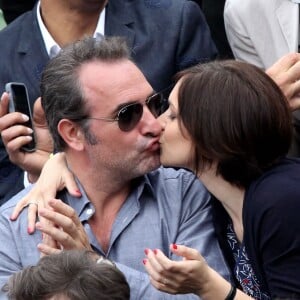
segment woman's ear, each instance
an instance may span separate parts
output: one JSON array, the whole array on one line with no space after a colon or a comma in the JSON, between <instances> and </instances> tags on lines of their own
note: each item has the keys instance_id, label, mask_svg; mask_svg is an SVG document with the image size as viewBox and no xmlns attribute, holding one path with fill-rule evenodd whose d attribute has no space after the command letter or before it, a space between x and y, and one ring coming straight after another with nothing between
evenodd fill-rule
<instances>
[{"instance_id":1,"label":"woman's ear","mask_svg":"<svg viewBox=\"0 0 300 300\"><path fill-rule=\"evenodd\" d=\"M70 120L66 119L63 119L59 121L58 126L58 131L62 138L68 146L69 147L75 150L80 151L84 149L85 142L85 138L82 129L74 122Z\"/></svg>"}]
</instances>

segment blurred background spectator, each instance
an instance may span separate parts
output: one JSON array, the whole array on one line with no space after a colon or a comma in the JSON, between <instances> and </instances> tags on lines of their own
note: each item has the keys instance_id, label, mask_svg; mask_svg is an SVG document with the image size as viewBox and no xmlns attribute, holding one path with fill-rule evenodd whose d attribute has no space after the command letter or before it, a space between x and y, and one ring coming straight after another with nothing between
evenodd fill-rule
<instances>
[{"instance_id":1,"label":"blurred background spectator","mask_svg":"<svg viewBox=\"0 0 300 300\"><path fill-rule=\"evenodd\" d=\"M236 59L250 63L264 69L268 69L277 61L286 54L293 52L298 52L299 38L299 0L242 0L226 0L224 12L224 18L226 31L230 45ZM290 156L300 157L300 110L293 111L294 133L294 138L292 146L290 150ZM294 94L294 102L300 99L299 90L299 75L291 77L295 83L293 89L289 94ZM280 86L282 81L271 76ZM267 71L269 75L273 74ZM295 109L295 107L290 108Z\"/></svg>"},{"instance_id":2,"label":"blurred background spectator","mask_svg":"<svg viewBox=\"0 0 300 300\"><path fill-rule=\"evenodd\" d=\"M227 38L224 25L223 11L224 11L225 0L193 0L201 7L203 12L205 16L211 32L212 37L214 41L219 52L219 58L234 58L229 44Z\"/></svg>"},{"instance_id":3,"label":"blurred background spectator","mask_svg":"<svg viewBox=\"0 0 300 300\"><path fill-rule=\"evenodd\" d=\"M3 14L0 8L0 30L5 27L6 24L4 20Z\"/></svg>"}]
</instances>

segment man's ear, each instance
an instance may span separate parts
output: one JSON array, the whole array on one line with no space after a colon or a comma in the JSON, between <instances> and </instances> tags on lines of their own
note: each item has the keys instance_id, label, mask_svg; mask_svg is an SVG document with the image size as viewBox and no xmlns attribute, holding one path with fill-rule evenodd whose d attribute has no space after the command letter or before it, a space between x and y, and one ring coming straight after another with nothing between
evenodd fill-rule
<instances>
[{"instance_id":1,"label":"man's ear","mask_svg":"<svg viewBox=\"0 0 300 300\"><path fill-rule=\"evenodd\" d=\"M79 125L72 121L67 119L63 119L59 121L58 126L58 131L61 136L69 147L75 150L80 151L84 149L85 142L85 138L83 133L82 130Z\"/></svg>"}]
</instances>

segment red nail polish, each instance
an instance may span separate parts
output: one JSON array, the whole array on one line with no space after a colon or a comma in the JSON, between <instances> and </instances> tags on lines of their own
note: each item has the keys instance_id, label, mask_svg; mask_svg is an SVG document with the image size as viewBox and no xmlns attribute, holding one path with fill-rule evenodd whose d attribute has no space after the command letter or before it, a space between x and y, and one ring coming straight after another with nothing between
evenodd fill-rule
<instances>
[{"instance_id":1,"label":"red nail polish","mask_svg":"<svg viewBox=\"0 0 300 300\"><path fill-rule=\"evenodd\" d=\"M147 256L149 252L149 250L147 249L145 249L144 252Z\"/></svg>"},{"instance_id":2,"label":"red nail polish","mask_svg":"<svg viewBox=\"0 0 300 300\"><path fill-rule=\"evenodd\" d=\"M173 249L176 250L178 248L176 244L172 244Z\"/></svg>"},{"instance_id":3,"label":"red nail polish","mask_svg":"<svg viewBox=\"0 0 300 300\"><path fill-rule=\"evenodd\" d=\"M146 259L143 259L143 264L146 265L147 261Z\"/></svg>"},{"instance_id":4,"label":"red nail polish","mask_svg":"<svg viewBox=\"0 0 300 300\"><path fill-rule=\"evenodd\" d=\"M157 251L159 250L155 249L153 251L155 255L159 252Z\"/></svg>"},{"instance_id":5,"label":"red nail polish","mask_svg":"<svg viewBox=\"0 0 300 300\"><path fill-rule=\"evenodd\" d=\"M76 190L75 193L79 195L81 195L81 191L80 190Z\"/></svg>"}]
</instances>

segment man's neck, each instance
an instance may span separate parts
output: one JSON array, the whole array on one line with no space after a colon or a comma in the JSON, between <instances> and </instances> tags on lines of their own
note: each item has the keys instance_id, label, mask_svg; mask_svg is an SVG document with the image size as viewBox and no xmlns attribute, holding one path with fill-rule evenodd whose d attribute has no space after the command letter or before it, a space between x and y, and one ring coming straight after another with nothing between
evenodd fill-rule
<instances>
[{"instance_id":1,"label":"man's neck","mask_svg":"<svg viewBox=\"0 0 300 300\"><path fill-rule=\"evenodd\" d=\"M90 201L92 202L95 209L95 212L91 219L88 222L94 234L102 248L102 249L106 254L108 252L110 244L112 228L119 211L123 205L126 201L131 189L130 182L119 186L112 178L110 182L106 181L107 176L100 176L101 170L92 176L80 176L85 183L83 183L86 193ZM99 178L95 181L91 182L91 178L97 177Z\"/></svg>"},{"instance_id":2,"label":"man's neck","mask_svg":"<svg viewBox=\"0 0 300 300\"><path fill-rule=\"evenodd\" d=\"M111 209L115 211L119 209L125 201L131 189L131 180L125 180L120 177L119 174L115 175L113 171L104 166L102 167L98 166L98 167L93 166L92 163L86 160L84 156L77 155L75 159L72 155L66 155L67 164L70 169L75 175L84 189L89 201L92 202L96 210L100 215Z\"/></svg>"},{"instance_id":3,"label":"man's neck","mask_svg":"<svg viewBox=\"0 0 300 300\"><path fill-rule=\"evenodd\" d=\"M100 13L101 13L105 6L103 5L99 5L92 10L87 7L84 8L72 6L65 1L57 0L41 0L40 6L41 14L44 23L47 29L53 38L57 43L61 47L81 38L86 35L93 35L96 28Z\"/></svg>"},{"instance_id":4,"label":"man's neck","mask_svg":"<svg viewBox=\"0 0 300 300\"><path fill-rule=\"evenodd\" d=\"M131 190L131 181L127 181L118 179L111 174L109 170L107 172L103 167L102 171L101 168L96 170L85 161L77 157L75 162L67 156L68 165L80 182L89 200L93 205L95 209L94 215L90 218L88 222L94 234L101 246L103 251L107 253L110 243L110 238L113 225L118 213L125 202Z\"/></svg>"}]
</instances>

